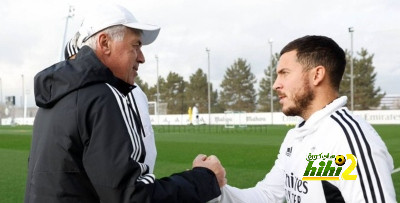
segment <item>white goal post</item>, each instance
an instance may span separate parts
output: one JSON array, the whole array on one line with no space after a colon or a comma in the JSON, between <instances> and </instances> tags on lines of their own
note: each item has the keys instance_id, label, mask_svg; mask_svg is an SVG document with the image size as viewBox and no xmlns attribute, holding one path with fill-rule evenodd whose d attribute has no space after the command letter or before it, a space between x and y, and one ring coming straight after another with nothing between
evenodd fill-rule
<instances>
[{"instance_id":1,"label":"white goal post","mask_svg":"<svg viewBox=\"0 0 400 203\"><path fill-rule=\"evenodd\" d=\"M157 106L155 101L149 101L148 104L148 109L149 115L156 115L157 113Z\"/></svg>"},{"instance_id":2,"label":"white goal post","mask_svg":"<svg viewBox=\"0 0 400 203\"><path fill-rule=\"evenodd\" d=\"M244 111L226 111L224 112L225 128L246 127L247 127L247 113Z\"/></svg>"}]
</instances>

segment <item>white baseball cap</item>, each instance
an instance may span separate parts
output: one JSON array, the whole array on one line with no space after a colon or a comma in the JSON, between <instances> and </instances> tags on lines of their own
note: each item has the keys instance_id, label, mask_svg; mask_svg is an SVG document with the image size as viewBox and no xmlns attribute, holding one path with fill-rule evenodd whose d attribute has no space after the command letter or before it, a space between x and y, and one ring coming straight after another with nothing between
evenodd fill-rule
<instances>
[{"instance_id":1,"label":"white baseball cap","mask_svg":"<svg viewBox=\"0 0 400 203\"><path fill-rule=\"evenodd\" d=\"M83 41L84 42L89 38L95 34L109 27L117 25L123 25L127 27L142 30L142 38L141 40L143 45L147 45L152 43L157 37L160 31L160 27L154 25L146 24L138 22L131 12L125 8L119 5L115 4L100 4L102 5L95 6L89 11L85 15L79 32L84 36Z\"/></svg>"}]
</instances>

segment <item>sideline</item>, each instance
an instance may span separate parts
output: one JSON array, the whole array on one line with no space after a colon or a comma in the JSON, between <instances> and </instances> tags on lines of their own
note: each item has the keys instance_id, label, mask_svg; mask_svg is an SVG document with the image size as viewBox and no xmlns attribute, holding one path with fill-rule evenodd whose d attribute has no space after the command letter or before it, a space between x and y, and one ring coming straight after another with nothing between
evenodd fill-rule
<instances>
[{"instance_id":1,"label":"sideline","mask_svg":"<svg viewBox=\"0 0 400 203\"><path fill-rule=\"evenodd\" d=\"M400 167L395 169L392 171L392 174L399 172L400 172Z\"/></svg>"}]
</instances>

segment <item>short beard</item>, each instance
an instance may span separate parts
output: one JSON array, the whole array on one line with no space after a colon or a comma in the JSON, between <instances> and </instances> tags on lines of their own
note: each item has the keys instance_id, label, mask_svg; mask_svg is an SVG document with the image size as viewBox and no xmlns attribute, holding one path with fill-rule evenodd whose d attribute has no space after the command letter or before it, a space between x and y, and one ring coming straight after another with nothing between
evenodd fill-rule
<instances>
[{"instance_id":1,"label":"short beard","mask_svg":"<svg viewBox=\"0 0 400 203\"><path fill-rule=\"evenodd\" d=\"M309 83L306 79L304 85L302 89L298 94L294 95L293 102L294 100L294 106L289 108L285 110L282 109L284 114L287 116L298 116L303 117L304 112L308 109L311 103L311 101L313 101L315 96L314 92L311 89Z\"/></svg>"}]
</instances>

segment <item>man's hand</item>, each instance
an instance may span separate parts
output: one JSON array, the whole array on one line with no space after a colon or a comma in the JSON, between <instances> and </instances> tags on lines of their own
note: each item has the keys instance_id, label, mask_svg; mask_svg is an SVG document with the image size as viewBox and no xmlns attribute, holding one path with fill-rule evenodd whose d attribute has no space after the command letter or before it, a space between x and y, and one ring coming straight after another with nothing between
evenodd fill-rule
<instances>
[{"instance_id":1,"label":"man's hand","mask_svg":"<svg viewBox=\"0 0 400 203\"><path fill-rule=\"evenodd\" d=\"M193 164L193 168L196 167L204 167L209 169L213 171L218 181L220 187L222 187L227 183L227 179L225 177L226 173L218 158L217 157L213 155L207 156L203 154L200 154L194 159Z\"/></svg>"}]
</instances>

